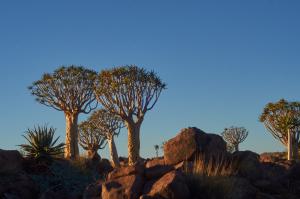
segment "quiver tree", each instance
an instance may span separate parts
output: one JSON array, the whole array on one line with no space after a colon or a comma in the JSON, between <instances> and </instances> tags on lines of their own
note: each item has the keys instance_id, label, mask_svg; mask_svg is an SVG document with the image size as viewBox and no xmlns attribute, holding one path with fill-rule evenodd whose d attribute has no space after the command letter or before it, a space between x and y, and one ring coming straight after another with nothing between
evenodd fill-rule
<instances>
[{"instance_id":1,"label":"quiver tree","mask_svg":"<svg viewBox=\"0 0 300 199\"><path fill-rule=\"evenodd\" d=\"M222 135L223 139L227 142L228 149L231 150L232 150L231 148L235 149L233 150L235 151L239 151L239 144L243 142L246 139L248 135L248 131L243 127L232 127L228 128L225 128L221 135Z\"/></svg>"},{"instance_id":2,"label":"quiver tree","mask_svg":"<svg viewBox=\"0 0 300 199\"><path fill-rule=\"evenodd\" d=\"M118 115L123 119L128 130L128 152L129 164L132 165L139 161L140 155L140 128L145 116L146 112L152 109L158 100L162 90L166 88L166 84L162 82L160 78L152 71L150 72L136 66L123 66L107 70L105 70L100 73L96 82L95 91L97 99L104 107L112 113Z\"/></svg>"},{"instance_id":3,"label":"quiver tree","mask_svg":"<svg viewBox=\"0 0 300 199\"><path fill-rule=\"evenodd\" d=\"M79 143L82 148L87 151L87 155L89 159L97 160L101 159L101 158L97 151L100 149L104 149L107 143L106 141L106 137L102 135L102 134L99 129L95 128L89 121L85 121L79 124Z\"/></svg>"},{"instance_id":4,"label":"quiver tree","mask_svg":"<svg viewBox=\"0 0 300 199\"><path fill-rule=\"evenodd\" d=\"M265 107L260 117L260 121L263 122L267 130L272 134L274 138L280 141L283 145L287 147L288 155L287 159L290 160L294 159L298 159L298 147L300 136L300 102L289 102L283 99L282 99L275 103L268 103Z\"/></svg>"},{"instance_id":5,"label":"quiver tree","mask_svg":"<svg viewBox=\"0 0 300 199\"><path fill-rule=\"evenodd\" d=\"M54 71L52 74L45 73L40 80L34 82L29 88L31 92L36 98L38 102L45 105L64 112L66 121L66 138L65 157L74 159L79 156L78 141L78 128L77 124L78 120L78 115L81 113L88 113L97 107L92 107L92 104L95 99L93 91L93 86L96 75L94 71L86 69L82 67L73 66L65 67L63 66Z\"/></svg>"},{"instance_id":6,"label":"quiver tree","mask_svg":"<svg viewBox=\"0 0 300 199\"><path fill-rule=\"evenodd\" d=\"M115 115L104 109L101 109L96 111L89 117L88 121L93 127L93 128L98 130L102 136L103 136L107 139L109 146L110 154L110 158L114 167L119 167L120 165L117 149L114 141L114 137L117 136L120 132L121 128L123 128L124 124L122 120L119 116Z\"/></svg>"}]
</instances>

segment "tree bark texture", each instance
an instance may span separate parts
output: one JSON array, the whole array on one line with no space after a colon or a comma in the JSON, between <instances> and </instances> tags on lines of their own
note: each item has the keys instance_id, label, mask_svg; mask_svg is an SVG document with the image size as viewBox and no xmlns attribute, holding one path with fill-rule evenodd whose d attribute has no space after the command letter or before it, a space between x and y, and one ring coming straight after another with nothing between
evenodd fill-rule
<instances>
[{"instance_id":1,"label":"tree bark texture","mask_svg":"<svg viewBox=\"0 0 300 199\"><path fill-rule=\"evenodd\" d=\"M292 134L290 128L288 131L288 143L287 144L288 158L286 159L291 160L293 159L293 153L292 138Z\"/></svg>"},{"instance_id":2,"label":"tree bark texture","mask_svg":"<svg viewBox=\"0 0 300 199\"><path fill-rule=\"evenodd\" d=\"M78 119L78 114L65 114L66 122L66 141L65 154L65 158L71 159L75 159L79 157L78 138L78 123L77 125Z\"/></svg>"},{"instance_id":3,"label":"tree bark texture","mask_svg":"<svg viewBox=\"0 0 300 199\"><path fill-rule=\"evenodd\" d=\"M109 148L110 152L110 158L112 162L114 168L116 167L120 167L120 165L117 149L114 141L114 137L112 135L112 137L108 139Z\"/></svg>"},{"instance_id":4,"label":"tree bark texture","mask_svg":"<svg viewBox=\"0 0 300 199\"><path fill-rule=\"evenodd\" d=\"M127 122L128 132L128 153L129 165L133 165L139 161L140 155L140 124L130 123Z\"/></svg>"},{"instance_id":5,"label":"tree bark texture","mask_svg":"<svg viewBox=\"0 0 300 199\"><path fill-rule=\"evenodd\" d=\"M234 145L235 151L239 151L239 144L236 144Z\"/></svg>"}]
</instances>

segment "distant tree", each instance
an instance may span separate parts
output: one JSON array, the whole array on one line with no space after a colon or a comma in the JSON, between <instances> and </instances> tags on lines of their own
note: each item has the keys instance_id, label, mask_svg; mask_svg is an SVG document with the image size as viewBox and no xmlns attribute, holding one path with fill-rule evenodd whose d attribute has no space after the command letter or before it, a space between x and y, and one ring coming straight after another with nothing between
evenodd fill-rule
<instances>
[{"instance_id":1,"label":"distant tree","mask_svg":"<svg viewBox=\"0 0 300 199\"><path fill-rule=\"evenodd\" d=\"M59 138L54 139L55 129L51 127L49 128L46 126L37 126L32 129L28 129L23 136L28 142L28 144L24 144L18 145L21 147L21 151L23 151L25 155L25 156L36 159L41 160L48 160L55 156L62 154L65 146L65 144L63 143L56 144Z\"/></svg>"},{"instance_id":2,"label":"distant tree","mask_svg":"<svg viewBox=\"0 0 300 199\"><path fill-rule=\"evenodd\" d=\"M119 116L115 115L104 109L99 109L101 110L94 111L88 120L89 122L93 127L95 129L99 130L99 133L103 135L107 140L109 145L110 153L110 157L114 167L119 167L120 165L117 149L114 141L114 137L118 135L120 131L124 126L124 124L122 120Z\"/></svg>"},{"instance_id":3,"label":"distant tree","mask_svg":"<svg viewBox=\"0 0 300 199\"><path fill-rule=\"evenodd\" d=\"M108 110L112 113L120 116L125 122L128 132L128 148L129 164L132 165L139 161L140 155L140 128L145 116L146 112L152 109L158 100L162 90L166 88L166 84L162 82L160 78L153 72L149 72L142 68L135 66L124 66L106 70L105 70L100 73L96 86L96 92L97 100Z\"/></svg>"},{"instance_id":4,"label":"distant tree","mask_svg":"<svg viewBox=\"0 0 300 199\"><path fill-rule=\"evenodd\" d=\"M94 71L72 65L68 67L61 67L56 70L51 74L45 73L40 80L34 82L29 88L31 92L36 98L38 102L45 105L64 112L66 121L66 140L65 157L73 159L79 156L78 141L78 115L81 113L88 113L92 110L96 108L91 106L91 105L95 99L93 92L93 87L96 74Z\"/></svg>"},{"instance_id":5,"label":"distant tree","mask_svg":"<svg viewBox=\"0 0 300 199\"><path fill-rule=\"evenodd\" d=\"M222 131L222 136L225 141L226 141L229 148L232 147L234 148L234 151L239 151L239 144L243 142L246 138L248 135L248 131L243 127L232 127L228 128L225 128L223 132Z\"/></svg>"},{"instance_id":6,"label":"distant tree","mask_svg":"<svg viewBox=\"0 0 300 199\"><path fill-rule=\"evenodd\" d=\"M97 151L100 149L104 149L107 143L106 138L103 134L88 121L84 121L79 124L79 143L82 148L87 151L88 158L91 159L101 159L101 158Z\"/></svg>"},{"instance_id":7,"label":"distant tree","mask_svg":"<svg viewBox=\"0 0 300 199\"><path fill-rule=\"evenodd\" d=\"M160 149L159 145L154 145L154 148L156 152L156 157L160 156L159 155L159 147Z\"/></svg>"},{"instance_id":8,"label":"distant tree","mask_svg":"<svg viewBox=\"0 0 300 199\"><path fill-rule=\"evenodd\" d=\"M268 103L265 107L260 117L260 121L263 122L268 131L272 134L274 138L278 140L287 147L288 155L287 159L290 160L294 159L298 159L298 145L300 137L300 102L289 102L283 99L282 99L275 103Z\"/></svg>"}]
</instances>

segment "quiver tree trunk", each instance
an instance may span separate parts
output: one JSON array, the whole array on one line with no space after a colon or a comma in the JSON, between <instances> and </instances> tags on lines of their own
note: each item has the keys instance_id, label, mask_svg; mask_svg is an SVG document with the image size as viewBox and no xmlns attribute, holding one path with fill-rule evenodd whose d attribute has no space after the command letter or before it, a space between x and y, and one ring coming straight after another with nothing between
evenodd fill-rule
<instances>
[{"instance_id":1,"label":"quiver tree trunk","mask_svg":"<svg viewBox=\"0 0 300 199\"><path fill-rule=\"evenodd\" d=\"M128 130L128 157L129 165L132 165L138 162L140 158L140 124L134 123L133 122L129 123L128 122L126 123Z\"/></svg>"},{"instance_id":2,"label":"quiver tree trunk","mask_svg":"<svg viewBox=\"0 0 300 199\"><path fill-rule=\"evenodd\" d=\"M298 160L299 159L298 148L298 139L296 134L297 133L293 131L291 135L292 139L292 156L294 160Z\"/></svg>"},{"instance_id":3,"label":"quiver tree trunk","mask_svg":"<svg viewBox=\"0 0 300 199\"><path fill-rule=\"evenodd\" d=\"M76 159L78 156L79 158L78 138L78 123L77 125L78 119L78 114L73 114L65 113L66 123L66 143L65 152L65 158L74 159Z\"/></svg>"},{"instance_id":4,"label":"quiver tree trunk","mask_svg":"<svg viewBox=\"0 0 300 199\"><path fill-rule=\"evenodd\" d=\"M290 160L294 159L293 158L293 143L292 136L293 138L292 133L292 132L289 128L288 130L288 136L287 149L288 155L287 159Z\"/></svg>"},{"instance_id":5,"label":"quiver tree trunk","mask_svg":"<svg viewBox=\"0 0 300 199\"><path fill-rule=\"evenodd\" d=\"M108 140L109 147L110 153L110 158L112 162L114 168L115 167L120 167L120 164L118 155L116 146L114 141L114 137L112 135Z\"/></svg>"},{"instance_id":6,"label":"quiver tree trunk","mask_svg":"<svg viewBox=\"0 0 300 199\"><path fill-rule=\"evenodd\" d=\"M239 144L235 144L234 147L235 151L239 151Z\"/></svg>"}]
</instances>

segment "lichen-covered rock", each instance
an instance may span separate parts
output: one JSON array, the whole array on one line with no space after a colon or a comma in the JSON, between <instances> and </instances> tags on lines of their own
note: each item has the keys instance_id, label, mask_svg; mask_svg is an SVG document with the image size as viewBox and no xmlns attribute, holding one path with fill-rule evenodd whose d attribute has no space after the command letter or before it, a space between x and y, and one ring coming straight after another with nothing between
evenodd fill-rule
<instances>
[{"instance_id":1,"label":"lichen-covered rock","mask_svg":"<svg viewBox=\"0 0 300 199\"><path fill-rule=\"evenodd\" d=\"M171 139L164 144L164 157L165 163L173 165L186 160L193 160L196 153L202 153L208 155L214 153L222 153L226 152L226 143L221 136L214 134L208 134L201 130L197 128L193 127L194 128L188 128L184 129L175 137Z\"/></svg>"}]
</instances>

